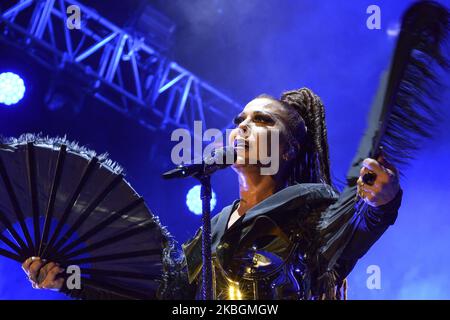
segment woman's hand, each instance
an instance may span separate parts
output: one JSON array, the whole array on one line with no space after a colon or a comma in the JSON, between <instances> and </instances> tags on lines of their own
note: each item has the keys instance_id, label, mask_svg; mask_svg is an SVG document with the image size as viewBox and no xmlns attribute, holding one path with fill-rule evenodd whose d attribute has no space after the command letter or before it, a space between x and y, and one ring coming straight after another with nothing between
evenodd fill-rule
<instances>
[{"instance_id":1,"label":"woman's hand","mask_svg":"<svg viewBox=\"0 0 450 320\"><path fill-rule=\"evenodd\" d=\"M357 181L358 195L367 203L371 206L376 207L383 205L391 201L396 195L400 188L398 176L398 170L392 165L387 162L382 155L376 160L369 158L364 159L362 164L363 166L360 171L360 176ZM376 174L376 179L373 185L369 185L363 182L362 177L371 171Z\"/></svg>"},{"instance_id":2,"label":"woman's hand","mask_svg":"<svg viewBox=\"0 0 450 320\"><path fill-rule=\"evenodd\" d=\"M64 268L61 268L59 264L52 262L46 262L48 261L39 257L30 257L21 265L28 278L32 284L32 287L36 289L45 289L60 290L64 284L64 278L57 278L58 274L64 272Z\"/></svg>"}]
</instances>

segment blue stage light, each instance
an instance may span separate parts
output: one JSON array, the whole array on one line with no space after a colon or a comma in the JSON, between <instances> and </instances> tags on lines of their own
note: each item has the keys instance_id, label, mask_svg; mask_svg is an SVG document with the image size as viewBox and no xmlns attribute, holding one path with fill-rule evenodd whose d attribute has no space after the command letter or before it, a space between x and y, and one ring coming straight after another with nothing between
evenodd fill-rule
<instances>
[{"instance_id":1,"label":"blue stage light","mask_svg":"<svg viewBox=\"0 0 450 320\"><path fill-rule=\"evenodd\" d=\"M192 187L187 194L186 199L186 203L188 207L191 212L197 215L201 215L202 213L202 202L200 198L201 185L197 185L193 187ZM217 202L216 195L213 190L210 204L211 212L215 207Z\"/></svg>"},{"instance_id":2,"label":"blue stage light","mask_svg":"<svg viewBox=\"0 0 450 320\"><path fill-rule=\"evenodd\" d=\"M23 80L17 75L11 72L0 73L0 103L7 105L12 105L17 103L23 98L25 91L25 85Z\"/></svg>"}]
</instances>

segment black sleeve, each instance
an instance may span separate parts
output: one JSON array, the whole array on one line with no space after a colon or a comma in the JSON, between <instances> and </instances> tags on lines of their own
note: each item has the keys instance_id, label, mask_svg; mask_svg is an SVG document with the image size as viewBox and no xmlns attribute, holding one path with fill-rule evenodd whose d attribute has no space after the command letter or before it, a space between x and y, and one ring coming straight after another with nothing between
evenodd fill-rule
<instances>
[{"instance_id":1,"label":"black sleeve","mask_svg":"<svg viewBox=\"0 0 450 320\"><path fill-rule=\"evenodd\" d=\"M368 209L361 214L356 214L355 218L352 222L355 231L337 262L336 269L339 275L339 278L344 279L351 271L359 259L364 256L371 247L381 236L387 229L390 225L394 224L398 214L398 210L401 204L403 191L400 189L395 198L388 203L378 207L374 207L368 206Z\"/></svg>"},{"instance_id":2,"label":"black sleeve","mask_svg":"<svg viewBox=\"0 0 450 320\"><path fill-rule=\"evenodd\" d=\"M168 265L166 266L166 270L163 281L160 287L158 294L158 299L163 300L194 300L195 298L198 285L196 280L189 284L187 269L186 260L183 254L180 259L174 260Z\"/></svg>"}]
</instances>

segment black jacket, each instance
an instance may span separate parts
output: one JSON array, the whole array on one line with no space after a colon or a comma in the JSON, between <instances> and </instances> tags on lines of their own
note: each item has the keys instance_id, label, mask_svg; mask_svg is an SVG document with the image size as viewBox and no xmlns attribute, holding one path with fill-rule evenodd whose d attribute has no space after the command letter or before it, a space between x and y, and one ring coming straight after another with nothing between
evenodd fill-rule
<instances>
[{"instance_id":1,"label":"black jacket","mask_svg":"<svg viewBox=\"0 0 450 320\"><path fill-rule=\"evenodd\" d=\"M227 230L227 225L230 216L238 204L238 199L211 219L213 264L215 272L215 294L217 299L224 299L228 297L220 293L230 281L241 281L244 287L257 279L249 277L243 267L250 266L256 256L272 262L279 259L280 263L266 263L262 270L252 269L252 275L258 274L260 287L258 294L245 294L243 298L286 298L303 299L340 298L336 292L357 262L396 219L402 196L401 189L391 202L379 207L364 206L347 209L347 220L331 211L334 205L342 206L341 199L334 189L325 184L315 183L304 183L288 187L270 196L252 208ZM184 244L181 258L167 262L166 269L158 296L159 299L194 299L198 296L201 279L202 258L201 253L201 229L198 229L194 237ZM75 299L122 299L123 297L84 286L81 290L71 290L63 289L62 292ZM275 293L266 288L276 286ZM288 276L294 271L299 273L292 277Z\"/></svg>"},{"instance_id":2,"label":"black jacket","mask_svg":"<svg viewBox=\"0 0 450 320\"><path fill-rule=\"evenodd\" d=\"M379 207L361 206L351 211L352 215L340 228L331 228L327 235L323 226L332 223L335 217L327 211L339 199L339 195L328 185L316 183L304 183L288 187L270 196L251 209L228 229L226 229L230 216L238 204L238 199L218 213L211 221L213 266L215 270L215 295L217 299L228 298L223 294L230 282L239 282L244 291L248 288L245 298L277 299L284 298L304 299L329 298L339 298L339 294L335 292L341 285L356 263L396 219L402 196L401 190L391 202ZM174 281L168 281L166 290L162 292L161 297L173 299L198 297L202 264L201 247L201 228L194 237L183 245L184 257L178 267ZM252 276L261 271L258 281L261 289L254 291L255 277L249 276L244 269L252 266L256 257L272 261L259 270L252 268ZM265 277L264 273L268 274L278 267L278 273ZM284 265L280 267L275 261L283 259ZM333 250L333 256L326 250L330 245ZM300 273L294 277L290 275L295 271ZM332 263L330 257L339 257ZM244 285L247 277L248 286ZM327 295L327 290L332 292Z\"/></svg>"}]
</instances>

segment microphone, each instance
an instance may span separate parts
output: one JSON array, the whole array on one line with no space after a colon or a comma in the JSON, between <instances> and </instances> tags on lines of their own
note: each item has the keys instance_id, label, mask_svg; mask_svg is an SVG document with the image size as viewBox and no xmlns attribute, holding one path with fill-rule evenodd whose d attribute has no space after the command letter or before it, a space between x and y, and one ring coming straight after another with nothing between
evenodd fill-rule
<instances>
[{"instance_id":1,"label":"microphone","mask_svg":"<svg viewBox=\"0 0 450 320\"><path fill-rule=\"evenodd\" d=\"M176 168L166 172L161 175L165 179L183 178L191 176L204 175L210 175L216 171L227 167L235 163L237 159L237 153L234 147L230 146L214 149L211 154L201 159L197 158L192 164L179 164Z\"/></svg>"}]
</instances>

